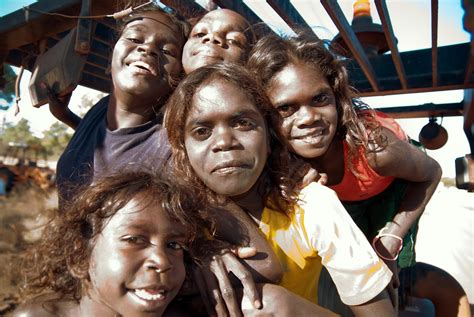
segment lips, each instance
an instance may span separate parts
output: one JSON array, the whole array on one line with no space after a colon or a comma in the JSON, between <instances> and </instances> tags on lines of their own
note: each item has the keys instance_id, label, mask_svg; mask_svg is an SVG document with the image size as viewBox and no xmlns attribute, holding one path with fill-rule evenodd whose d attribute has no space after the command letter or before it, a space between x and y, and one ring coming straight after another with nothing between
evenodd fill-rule
<instances>
[{"instance_id":1,"label":"lips","mask_svg":"<svg viewBox=\"0 0 474 317\"><path fill-rule=\"evenodd\" d=\"M164 289L148 288L142 288L138 289L134 289L133 292L135 296L144 301L157 301L164 300L168 291Z\"/></svg>"},{"instance_id":2,"label":"lips","mask_svg":"<svg viewBox=\"0 0 474 317\"><path fill-rule=\"evenodd\" d=\"M323 135L324 131L325 130L318 130L310 133L306 133L302 135L298 135L291 137L294 139L303 140L309 138L318 137Z\"/></svg>"},{"instance_id":3,"label":"lips","mask_svg":"<svg viewBox=\"0 0 474 317\"><path fill-rule=\"evenodd\" d=\"M230 160L232 161L227 161L219 164L212 169L211 172L212 173L225 174L229 174L238 170L245 169L249 169L253 168L251 163L238 160Z\"/></svg>"},{"instance_id":4,"label":"lips","mask_svg":"<svg viewBox=\"0 0 474 317\"><path fill-rule=\"evenodd\" d=\"M206 48L202 48L197 50L191 55L195 56L197 55L205 57L217 59L222 60L222 57L213 49Z\"/></svg>"},{"instance_id":5,"label":"lips","mask_svg":"<svg viewBox=\"0 0 474 317\"><path fill-rule=\"evenodd\" d=\"M134 68L137 72L142 73L148 73L154 76L157 76L158 74L157 68L155 66L143 61L137 60L139 61L134 61L127 64L127 66Z\"/></svg>"}]
</instances>

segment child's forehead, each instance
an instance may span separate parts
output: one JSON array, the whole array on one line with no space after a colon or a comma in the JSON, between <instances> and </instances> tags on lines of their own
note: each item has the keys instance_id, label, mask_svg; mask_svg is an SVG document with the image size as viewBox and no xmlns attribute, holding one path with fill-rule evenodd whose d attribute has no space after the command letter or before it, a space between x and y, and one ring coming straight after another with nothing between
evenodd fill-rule
<instances>
[{"instance_id":1,"label":"child's forehead","mask_svg":"<svg viewBox=\"0 0 474 317\"><path fill-rule=\"evenodd\" d=\"M196 24L198 25L201 23L205 24L218 23L223 27L224 26L231 30L235 30L242 31L248 28L249 24L247 20L239 14L230 10L224 9L218 9L220 10L215 10L208 13Z\"/></svg>"},{"instance_id":2,"label":"child's forehead","mask_svg":"<svg viewBox=\"0 0 474 317\"><path fill-rule=\"evenodd\" d=\"M177 24L169 17L164 13L160 11L156 10L154 11L150 11L142 12L132 17L126 23L123 28L123 32L124 31L131 28L135 28L147 25L150 31L164 31L170 35L170 36L178 38L182 36L179 28Z\"/></svg>"}]
</instances>

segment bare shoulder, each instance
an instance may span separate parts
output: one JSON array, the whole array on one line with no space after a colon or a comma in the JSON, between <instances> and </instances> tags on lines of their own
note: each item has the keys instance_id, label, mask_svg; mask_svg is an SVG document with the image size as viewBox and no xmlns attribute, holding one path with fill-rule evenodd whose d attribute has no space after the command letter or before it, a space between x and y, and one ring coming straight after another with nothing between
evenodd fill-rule
<instances>
[{"instance_id":1,"label":"bare shoulder","mask_svg":"<svg viewBox=\"0 0 474 317\"><path fill-rule=\"evenodd\" d=\"M74 311L78 306L78 302L73 300L65 299L56 294L45 294L36 297L27 301L18 307L13 313L12 317L44 317L67 316L72 316Z\"/></svg>"},{"instance_id":2,"label":"bare shoulder","mask_svg":"<svg viewBox=\"0 0 474 317\"><path fill-rule=\"evenodd\" d=\"M393 132L383 127L378 142L382 142L382 146L378 146L377 149L370 149L366 156L371 167L378 173L385 176L391 176L412 181L425 181L429 179L431 175L437 175L440 168L438 163L423 151L406 140L402 140L395 136Z\"/></svg>"}]
</instances>

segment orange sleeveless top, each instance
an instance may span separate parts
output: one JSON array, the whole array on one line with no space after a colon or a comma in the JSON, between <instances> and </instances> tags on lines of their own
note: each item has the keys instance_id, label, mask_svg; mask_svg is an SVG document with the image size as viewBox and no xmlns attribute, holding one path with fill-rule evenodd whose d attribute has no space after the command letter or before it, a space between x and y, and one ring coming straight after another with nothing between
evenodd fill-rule
<instances>
[{"instance_id":1,"label":"orange sleeveless top","mask_svg":"<svg viewBox=\"0 0 474 317\"><path fill-rule=\"evenodd\" d=\"M354 169L359 175L357 176L349 169L348 154L349 149L347 143L343 140L344 158L344 173L342 181L338 184L329 187L337 193L340 201L361 201L372 197L384 191L393 181L395 177L380 175L373 170L367 160L364 148L359 147L357 153L353 158L352 165ZM399 138L403 140L408 140L408 137L395 120L382 112L375 111L375 119L381 126L390 130ZM364 115L365 111L361 111L359 115Z\"/></svg>"}]
</instances>

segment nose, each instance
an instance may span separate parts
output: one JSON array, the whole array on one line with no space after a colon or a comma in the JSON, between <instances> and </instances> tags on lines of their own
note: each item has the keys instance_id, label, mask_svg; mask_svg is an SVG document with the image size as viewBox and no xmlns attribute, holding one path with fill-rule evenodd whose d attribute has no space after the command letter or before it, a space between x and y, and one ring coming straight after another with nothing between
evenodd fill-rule
<instances>
[{"instance_id":1,"label":"nose","mask_svg":"<svg viewBox=\"0 0 474 317\"><path fill-rule=\"evenodd\" d=\"M150 55L156 57L160 56L159 55L158 53L159 51L158 49L154 44L150 43L143 43L138 46L138 51L143 54Z\"/></svg>"},{"instance_id":2,"label":"nose","mask_svg":"<svg viewBox=\"0 0 474 317\"><path fill-rule=\"evenodd\" d=\"M202 39L202 42L205 43L209 43L217 45L223 45L224 42L222 36L221 38L220 34L212 32L208 32Z\"/></svg>"},{"instance_id":3,"label":"nose","mask_svg":"<svg viewBox=\"0 0 474 317\"><path fill-rule=\"evenodd\" d=\"M165 250L157 246L151 246L150 251L146 260L145 265L146 269L154 271L158 273L163 273L168 271L173 268L173 264L167 254Z\"/></svg>"},{"instance_id":4,"label":"nose","mask_svg":"<svg viewBox=\"0 0 474 317\"><path fill-rule=\"evenodd\" d=\"M315 107L307 105L302 105L298 110L296 122L297 126L301 128L301 127L305 127L313 124L317 121L321 119L321 115L317 107Z\"/></svg>"},{"instance_id":5,"label":"nose","mask_svg":"<svg viewBox=\"0 0 474 317\"><path fill-rule=\"evenodd\" d=\"M238 147L239 143L234 134L233 128L229 127L221 127L223 128L219 128L215 129L214 136L214 140L213 152L226 151L228 151L234 149Z\"/></svg>"}]
</instances>

